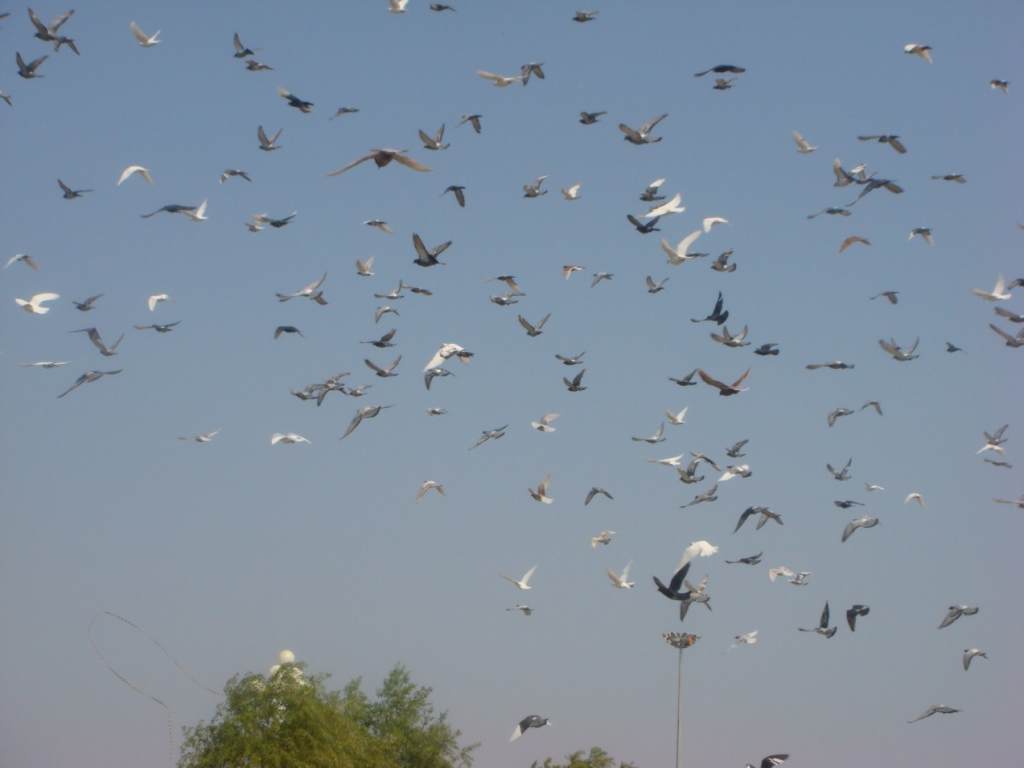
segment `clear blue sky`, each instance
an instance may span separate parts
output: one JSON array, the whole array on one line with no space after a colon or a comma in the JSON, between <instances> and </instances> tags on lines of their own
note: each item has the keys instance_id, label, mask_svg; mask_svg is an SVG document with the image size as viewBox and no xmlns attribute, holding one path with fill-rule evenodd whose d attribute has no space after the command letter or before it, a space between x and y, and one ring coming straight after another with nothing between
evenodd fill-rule
<instances>
[{"instance_id":1,"label":"clear blue sky","mask_svg":"<svg viewBox=\"0 0 1024 768\"><path fill-rule=\"evenodd\" d=\"M0 766L164 765L167 739L162 711L115 680L93 655L85 630L98 611L113 610L142 624L214 689L233 674L265 670L285 646L338 685L359 674L372 689L395 662L406 663L492 768L514 768L595 744L647 768L672 762L676 659L659 635L682 628L703 637L686 655L685 764L734 766L785 750L795 766L1009 764L1020 754L1012 732L1024 703L1018 563L1022 513L990 501L1022 493L1021 471L995 468L975 456L982 434L1020 415L1021 356L988 331L993 309L968 291L1022 275L1020 7L1014 3L753 3L599 2L596 22L573 24L574 3L456 2L458 14L434 15L418 0L400 17L379 1L313 4L89 3L64 26L83 53L51 52L36 81L17 78L13 57L47 54L20 6L0 26L1 85L15 105L0 104L3 258L29 251L42 268L3 271L0 337L3 521L0 543ZM139 635L106 621L95 637L121 672L170 704L178 726L210 717L216 706ZM679 510L699 490L644 460L694 450L716 457L744 437L753 477L722 484L717 503ZM709 574L714 613L695 607L684 625L652 585L696 538L722 547L693 574ZM699 251L735 249L736 273L666 265L657 238L679 239L711 214L731 220L697 242ZM832 187L835 156L900 181L906 194L872 193L846 218L804 216L853 197ZM688 208L645 237L625 223L645 183L662 175ZM687 318L706 314L723 290L733 329L782 345L777 359L719 346ZM362 401L332 395L319 410L287 393L342 369L374 387ZM363 166L336 179L324 175L376 146L407 148L433 172ZM726 379L752 366L748 392L725 400L705 385L681 390L666 380L700 366ZM854 636L844 626L830 642L795 630L813 624L827 599L837 621L853 602L872 606ZM426 393L421 367L448 340L477 354ZM402 314L373 325L374 297L402 279L435 292L394 302ZM477 68L512 74L526 61L545 61L546 80L498 90L476 76ZM840 544L843 498L862 500L883 523ZM664 113L660 145L631 147L615 127ZM586 392L567 394L554 353L587 352ZM731 532L739 512L754 503L782 512L786 525ZM527 297L510 309L489 304L495 274L516 274ZM454 239L441 268L413 266L412 231L431 244ZM655 447L630 442L685 405L689 420ZM327 272L327 306L274 300ZM242 224L252 212L300 213L290 227L250 235ZM691 73L724 62L748 67L730 92ZM209 222L138 214L209 198ZM234 31L275 71L251 74L231 56ZM342 443L337 439L360 404L395 404ZM62 294L47 316L27 316L12 301L45 290ZM124 345L109 361L72 330L90 325ZM876 343L891 335L906 345L921 336L920 360L896 363ZM124 373L55 399L82 370L124 368ZM827 428L827 412L877 398L886 414L859 413ZM397 379L375 380L361 360L403 356ZM768 566L813 571L809 587L768 582ZM515 721L535 712L555 725L508 744ZM450 150L427 153L415 135L446 123ZM634 591L612 590L604 572L633 560ZM981 614L935 630L951 603L978 603ZM910 152L855 141L860 133L900 133ZM498 577L537 565L534 591L522 594ZM157 183L113 184L128 163L149 166ZM258 151L256 125L284 129L279 152ZM309 116L288 108L274 92L281 85L317 105ZM906 725L930 703L960 707L962 714ZM532 321L553 313L541 337L529 339L514 320L518 309ZM540 506L525 491L550 472L554 505ZM381 351L357 343L397 326L397 349ZM508 423L508 436L468 453L480 430ZM857 364L850 372L804 371L804 364L838 358ZM853 481L837 484L823 466L853 457ZM531 432L529 422L550 410L562 413L552 435ZM1020 466L1024 424L1012 424L1006 458ZM545 173L550 195L525 201L520 186ZM448 497L413 501L424 479L444 482ZM128 33L130 19L164 42L142 50ZM269 447L274 431L303 433L312 445ZM933 66L901 52L911 40L934 46ZM183 321L170 335L136 332L132 323ZM181 444L176 436L223 428L213 445ZM761 644L727 651L733 635L756 628ZM468 111L485 115L482 136L454 124ZM972 645L990 654L964 674L959 654ZM468 208L439 195L449 183L467 186ZM789 135L796 128L821 149L801 157ZM605 528L619 532L610 546L592 552L588 539ZM374 255L376 278L357 278L353 260ZM726 566L723 561L763 550L761 567ZM18 361L72 360L60 370L22 369ZM246 168L254 181L216 182L225 167ZM914 226L933 226L936 246L906 239ZM96 192L65 202L55 179ZM270 338L279 323L300 326L307 338ZM70 302L102 291L96 310L82 315ZM643 275L672 278L658 296L644 291ZM853 233L872 240L837 257L838 243ZM576 123L581 109L609 111L597 126ZM582 199L568 204L556 191L579 180ZM145 297L162 291L175 298L149 314ZM361 225L374 216L391 222L392 237ZM900 290L898 306L867 299L881 290ZM930 181L945 172L964 172L966 186ZM537 612L528 618L504 610L524 598ZM581 505L595 483L616 496ZM558 272L567 262L588 268L566 283ZM915 489L925 494L927 509L901 503ZM1009 96L989 89L990 78L1011 80ZM362 110L329 122L341 104ZM616 275L590 290L593 271ZM35 7L47 21L65 8ZM947 356L946 339L968 351Z\"/></svg>"}]
</instances>

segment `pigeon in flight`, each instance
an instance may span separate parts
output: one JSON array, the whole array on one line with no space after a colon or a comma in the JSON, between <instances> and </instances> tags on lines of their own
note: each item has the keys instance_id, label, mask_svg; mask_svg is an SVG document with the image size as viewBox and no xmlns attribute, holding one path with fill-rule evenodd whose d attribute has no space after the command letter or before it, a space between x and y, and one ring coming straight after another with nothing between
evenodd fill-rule
<instances>
[{"instance_id":1,"label":"pigeon in flight","mask_svg":"<svg viewBox=\"0 0 1024 768\"><path fill-rule=\"evenodd\" d=\"M887 144L899 154L904 154L908 151L905 146L900 140L900 135L883 134L881 135L858 135L857 140L864 142L873 141L882 144Z\"/></svg>"},{"instance_id":2,"label":"pigeon in flight","mask_svg":"<svg viewBox=\"0 0 1024 768\"><path fill-rule=\"evenodd\" d=\"M871 528L877 526L880 522L879 518L870 516L861 516L849 522L842 533L841 542L845 543L853 534L857 530L863 528Z\"/></svg>"},{"instance_id":3,"label":"pigeon in flight","mask_svg":"<svg viewBox=\"0 0 1024 768\"><path fill-rule=\"evenodd\" d=\"M592 549L596 549L598 544L606 546L610 544L616 531L604 530L597 535L591 538L591 543Z\"/></svg>"},{"instance_id":4,"label":"pigeon in flight","mask_svg":"<svg viewBox=\"0 0 1024 768\"><path fill-rule=\"evenodd\" d=\"M555 500L548 495L550 480L550 475L546 475L542 481L538 485L536 489L528 488L529 495L536 501L550 505Z\"/></svg>"},{"instance_id":5,"label":"pigeon in flight","mask_svg":"<svg viewBox=\"0 0 1024 768\"><path fill-rule=\"evenodd\" d=\"M612 583L613 587L620 589L631 589L635 586L635 582L629 581L629 574L632 563L630 561L620 574L616 574L613 570L608 569L607 574Z\"/></svg>"},{"instance_id":6,"label":"pigeon in flight","mask_svg":"<svg viewBox=\"0 0 1024 768\"><path fill-rule=\"evenodd\" d=\"M977 614L980 610L978 606L958 605L950 606L946 615L938 627L940 629L947 627L954 623L963 616L972 616Z\"/></svg>"},{"instance_id":7,"label":"pigeon in flight","mask_svg":"<svg viewBox=\"0 0 1024 768\"><path fill-rule=\"evenodd\" d=\"M759 768L773 768L785 762L789 758L789 754L774 754L766 757L761 760ZM746 768L758 768L753 765L748 763Z\"/></svg>"},{"instance_id":8,"label":"pigeon in flight","mask_svg":"<svg viewBox=\"0 0 1024 768\"><path fill-rule=\"evenodd\" d=\"M777 356L780 352L777 343L766 343L761 345L754 350L754 354L761 356Z\"/></svg>"},{"instance_id":9,"label":"pigeon in flight","mask_svg":"<svg viewBox=\"0 0 1024 768\"><path fill-rule=\"evenodd\" d=\"M606 115L606 111L589 112L583 111L580 113L579 122L584 125L591 125L597 123L600 117Z\"/></svg>"},{"instance_id":10,"label":"pigeon in flight","mask_svg":"<svg viewBox=\"0 0 1024 768\"><path fill-rule=\"evenodd\" d=\"M919 716L913 720L907 721L909 725L937 714L951 714L960 712L960 710L943 705L931 705Z\"/></svg>"},{"instance_id":11,"label":"pigeon in flight","mask_svg":"<svg viewBox=\"0 0 1024 768\"><path fill-rule=\"evenodd\" d=\"M817 627L811 628L799 628L799 631L806 632L813 632L830 639L834 636L838 629L837 625L829 628L829 607L828 602L826 602Z\"/></svg>"},{"instance_id":12,"label":"pigeon in flight","mask_svg":"<svg viewBox=\"0 0 1024 768\"><path fill-rule=\"evenodd\" d=\"M288 105L299 110L301 112L307 114L312 112L314 104L312 102L306 101L300 98L280 86L277 90L278 95L286 101Z\"/></svg>"},{"instance_id":13,"label":"pigeon in flight","mask_svg":"<svg viewBox=\"0 0 1024 768\"><path fill-rule=\"evenodd\" d=\"M743 447L750 441L747 439L743 439L734 444L726 450L726 455L732 458L743 458L746 454L742 452Z\"/></svg>"},{"instance_id":14,"label":"pigeon in flight","mask_svg":"<svg viewBox=\"0 0 1024 768\"><path fill-rule=\"evenodd\" d=\"M211 443L221 430L218 429L213 431L198 434L191 436L180 436L176 439L180 441L193 442L200 444L206 444Z\"/></svg>"},{"instance_id":15,"label":"pigeon in flight","mask_svg":"<svg viewBox=\"0 0 1024 768\"><path fill-rule=\"evenodd\" d=\"M115 186L119 186L134 175L138 175L145 179L150 184L154 183L150 170L140 165L129 165L123 170L118 179Z\"/></svg>"},{"instance_id":16,"label":"pigeon in flight","mask_svg":"<svg viewBox=\"0 0 1024 768\"><path fill-rule=\"evenodd\" d=\"M274 433L271 437L270 446L278 445L276 444L293 445L303 443L310 444L310 441L302 435L295 433Z\"/></svg>"},{"instance_id":17,"label":"pigeon in flight","mask_svg":"<svg viewBox=\"0 0 1024 768\"><path fill-rule=\"evenodd\" d=\"M476 114L470 115L463 115L460 120L457 127L467 123L469 123L473 129L475 133L480 134L481 132L481 120L484 115Z\"/></svg>"},{"instance_id":18,"label":"pigeon in flight","mask_svg":"<svg viewBox=\"0 0 1024 768\"><path fill-rule=\"evenodd\" d=\"M459 207L464 208L466 204L465 195L465 187L458 185L449 185L441 195L452 193L456 200Z\"/></svg>"},{"instance_id":19,"label":"pigeon in flight","mask_svg":"<svg viewBox=\"0 0 1024 768\"><path fill-rule=\"evenodd\" d=\"M28 300L20 298L15 298L15 303L30 314L43 315L48 313L51 308L43 305L47 302L54 301L60 298L60 294L49 292L33 294Z\"/></svg>"},{"instance_id":20,"label":"pigeon in flight","mask_svg":"<svg viewBox=\"0 0 1024 768\"><path fill-rule=\"evenodd\" d=\"M371 149L368 153L343 167L327 174L329 176L337 176L369 160L373 160L378 168L383 168L394 161L399 164L418 172L426 172L430 169L404 154L406 150L383 148Z\"/></svg>"},{"instance_id":21,"label":"pigeon in flight","mask_svg":"<svg viewBox=\"0 0 1024 768\"><path fill-rule=\"evenodd\" d=\"M655 218L647 222L642 222L631 214L627 214L626 218L640 234L648 234L655 231L661 231L656 225L659 223L659 218Z\"/></svg>"},{"instance_id":22,"label":"pigeon in flight","mask_svg":"<svg viewBox=\"0 0 1024 768\"><path fill-rule=\"evenodd\" d=\"M640 437L634 436L630 439L635 442L644 442L653 445L662 442L666 439L664 435L665 431L665 424L663 421L656 432L652 435L645 437Z\"/></svg>"},{"instance_id":23,"label":"pigeon in flight","mask_svg":"<svg viewBox=\"0 0 1024 768\"><path fill-rule=\"evenodd\" d=\"M412 236L413 243L417 256L413 261L414 264L423 267L431 267L439 264L444 265L445 263L439 261L437 257L450 247L453 242L451 240L443 242L432 249L428 249L418 234L414 233Z\"/></svg>"},{"instance_id":24,"label":"pigeon in flight","mask_svg":"<svg viewBox=\"0 0 1024 768\"><path fill-rule=\"evenodd\" d=\"M831 464L827 463L826 467L828 471L833 477L835 480L842 481L849 480L852 476L849 471L853 460L851 457L842 468L841 470L835 469Z\"/></svg>"},{"instance_id":25,"label":"pigeon in flight","mask_svg":"<svg viewBox=\"0 0 1024 768\"><path fill-rule=\"evenodd\" d=\"M881 297L885 297L890 304L895 305L898 303L898 291L884 291L869 298L869 300L873 300L877 299Z\"/></svg>"},{"instance_id":26,"label":"pigeon in flight","mask_svg":"<svg viewBox=\"0 0 1024 768\"><path fill-rule=\"evenodd\" d=\"M427 480L422 483L419 488L416 495L416 501L420 501L428 493L432 490L436 491L439 495L444 496L445 494L444 488L442 484L433 480Z\"/></svg>"},{"instance_id":27,"label":"pigeon in flight","mask_svg":"<svg viewBox=\"0 0 1024 768\"><path fill-rule=\"evenodd\" d=\"M550 720L536 715L529 715L521 720L517 725L510 739L510 742L514 741L521 737L525 731L531 728L540 728L551 724Z\"/></svg>"},{"instance_id":28,"label":"pigeon in flight","mask_svg":"<svg viewBox=\"0 0 1024 768\"><path fill-rule=\"evenodd\" d=\"M435 151L443 150L447 149L450 145L443 142L445 129L444 123L432 137L421 130L417 131L424 148L428 150Z\"/></svg>"},{"instance_id":29,"label":"pigeon in flight","mask_svg":"<svg viewBox=\"0 0 1024 768\"><path fill-rule=\"evenodd\" d=\"M43 77L43 75L36 74L36 70L43 64L48 57L47 55L42 56L26 64L21 55L20 52L16 52L16 62L18 69L18 75L25 79L33 79Z\"/></svg>"},{"instance_id":30,"label":"pigeon in flight","mask_svg":"<svg viewBox=\"0 0 1024 768\"><path fill-rule=\"evenodd\" d=\"M118 346L124 338L124 334L121 335L114 344L109 347L104 343L98 331L95 327L91 327L70 331L70 333L82 332L87 334L90 341L100 352L105 357L110 357L116 355Z\"/></svg>"},{"instance_id":31,"label":"pigeon in flight","mask_svg":"<svg viewBox=\"0 0 1024 768\"><path fill-rule=\"evenodd\" d=\"M846 611L846 618L851 632L855 631L856 623L858 618L868 615L871 612L869 606L856 604Z\"/></svg>"},{"instance_id":32,"label":"pigeon in flight","mask_svg":"<svg viewBox=\"0 0 1024 768\"><path fill-rule=\"evenodd\" d=\"M89 189L84 189L74 190L67 186L62 180L58 178L57 182L63 194L63 198L69 200L81 197L85 194L95 190Z\"/></svg>"},{"instance_id":33,"label":"pigeon in flight","mask_svg":"<svg viewBox=\"0 0 1024 768\"><path fill-rule=\"evenodd\" d=\"M129 26L134 37L141 47L152 47L162 42L159 40L160 30L151 35L147 35L134 21L130 21Z\"/></svg>"},{"instance_id":34,"label":"pigeon in flight","mask_svg":"<svg viewBox=\"0 0 1024 768\"><path fill-rule=\"evenodd\" d=\"M741 564L754 566L761 563L763 556L763 552L760 552L755 555L743 557L736 560L725 560L725 564Z\"/></svg>"},{"instance_id":35,"label":"pigeon in flight","mask_svg":"<svg viewBox=\"0 0 1024 768\"><path fill-rule=\"evenodd\" d=\"M538 566L534 565L523 575L521 579L514 579L507 576L501 575L502 578L514 584L519 590L529 590L533 588L529 583Z\"/></svg>"},{"instance_id":36,"label":"pigeon in flight","mask_svg":"<svg viewBox=\"0 0 1024 768\"><path fill-rule=\"evenodd\" d=\"M94 382L105 376L114 375L121 373L123 369L119 369L112 371L101 371L91 370L84 373L66 390L56 397L62 398L79 387L85 384Z\"/></svg>"},{"instance_id":37,"label":"pigeon in flight","mask_svg":"<svg viewBox=\"0 0 1024 768\"><path fill-rule=\"evenodd\" d=\"M9 258L4 267L5 270L16 263L22 263L33 270L38 271L39 267L37 262L28 253L19 253Z\"/></svg>"},{"instance_id":38,"label":"pigeon in flight","mask_svg":"<svg viewBox=\"0 0 1024 768\"><path fill-rule=\"evenodd\" d=\"M740 385L746 378L749 374L751 369L749 367L740 377L730 384L724 383L715 379L701 369L698 369L698 374L704 383L719 390L719 396L732 396L748 390L750 387L740 387Z\"/></svg>"},{"instance_id":39,"label":"pigeon in flight","mask_svg":"<svg viewBox=\"0 0 1024 768\"><path fill-rule=\"evenodd\" d=\"M570 381L567 377L563 377L563 382L569 392L578 392L586 390L588 388L582 385L582 380L587 369L583 369Z\"/></svg>"},{"instance_id":40,"label":"pigeon in flight","mask_svg":"<svg viewBox=\"0 0 1024 768\"><path fill-rule=\"evenodd\" d=\"M669 115L665 113L652 119L641 125L639 129L634 129L624 123L620 123L618 127L623 134L626 141L635 145L639 145L656 143L661 141L663 137L651 137L651 133L656 126Z\"/></svg>"},{"instance_id":41,"label":"pigeon in flight","mask_svg":"<svg viewBox=\"0 0 1024 768\"><path fill-rule=\"evenodd\" d=\"M897 345L893 339L887 341L879 339L879 346L895 360L903 362L913 360L919 357L915 352L919 343L919 338L917 338L912 346L908 349L904 349Z\"/></svg>"},{"instance_id":42,"label":"pigeon in flight","mask_svg":"<svg viewBox=\"0 0 1024 768\"><path fill-rule=\"evenodd\" d=\"M756 530L760 530L770 519L781 526L783 522L780 514L771 511L768 507L760 506L750 506L740 515L733 532L734 534L740 529L749 518L755 515L761 515L756 526Z\"/></svg>"},{"instance_id":43,"label":"pigeon in flight","mask_svg":"<svg viewBox=\"0 0 1024 768\"><path fill-rule=\"evenodd\" d=\"M593 499L598 495L602 495L610 500L614 500L614 497L604 489L599 487L592 487L585 497L584 504L587 507Z\"/></svg>"},{"instance_id":44,"label":"pigeon in flight","mask_svg":"<svg viewBox=\"0 0 1024 768\"><path fill-rule=\"evenodd\" d=\"M964 649L962 660L963 667L965 671L969 670L972 660L978 656L987 660L989 658L985 652L977 648Z\"/></svg>"},{"instance_id":45,"label":"pigeon in flight","mask_svg":"<svg viewBox=\"0 0 1024 768\"><path fill-rule=\"evenodd\" d=\"M541 335L543 327L551 316L551 313L547 313L537 324L532 324L521 315L516 316L520 325L525 329L528 336L534 337Z\"/></svg>"},{"instance_id":46,"label":"pigeon in flight","mask_svg":"<svg viewBox=\"0 0 1024 768\"><path fill-rule=\"evenodd\" d=\"M392 407L391 405L376 405L372 406L366 406L358 409L355 415L349 424L346 430L340 439L344 439L350 435L364 420L378 416L384 409Z\"/></svg>"},{"instance_id":47,"label":"pigeon in flight","mask_svg":"<svg viewBox=\"0 0 1024 768\"><path fill-rule=\"evenodd\" d=\"M932 63L931 51L933 50L932 46L918 43L907 43L903 48L905 54L918 56L925 61L930 64Z\"/></svg>"},{"instance_id":48,"label":"pigeon in flight","mask_svg":"<svg viewBox=\"0 0 1024 768\"><path fill-rule=\"evenodd\" d=\"M322 286L326 279L327 273L325 272L319 279L305 286L298 291L291 293L277 293L275 294L280 302L286 302L294 298L307 298L321 305L328 305L323 293Z\"/></svg>"},{"instance_id":49,"label":"pigeon in flight","mask_svg":"<svg viewBox=\"0 0 1024 768\"><path fill-rule=\"evenodd\" d=\"M508 425L503 426L495 429L483 430L481 436L474 445L470 447L471 451L486 442L493 439L499 439L505 435L505 431L508 427Z\"/></svg>"},{"instance_id":50,"label":"pigeon in flight","mask_svg":"<svg viewBox=\"0 0 1024 768\"><path fill-rule=\"evenodd\" d=\"M592 21L599 15L599 11L578 11L575 12L572 20L578 23L584 23Z\"/></svg>"},{"instance_id":51,"label":"pigeon in flight","mask_svg":"<svg viewBox=\"0 0 1024 768\"><path fill-rule=\"evenodd\" d=\"M556 428L550 425L559 417L559 413L546 413L538 421L531 421L531 427L535 430L545 433L556 431Z\"/></svg>"},{"instance_id":52,"label":"pigeon in flight","mask_svg":"<svg viewBox=\"0 0 1024 768\"><path fill-rule=\"evenodd\" d=\"M694 74L694 77L702 77L710 73L719 74L741 74L745 72L745 68L733 65L717 65L708 69L700 71Z\"/></svg>"},{"instance_id":53,"label":"pigeon in flight","mask_svg":"<svg viewBox=\"0 0 1024 768\"><path fill-rule=\"evenodd\" d=\"M799 131L793 131L792 135L797 147L797 151L802 154L809 154L814 152L819 147L811 145Z\"/></svg>"},{"instance_id":54,"label":"pigeon in flight","mask_svg":"<svg viewBox=\"0 0 1024 768\"><path fill-rule=\"evenodd\" d=\"M808 370L815 370L823 368L828 368L832 370L851 370L855 368L855 365L836 360L825 363L816 363L808 364L804 367Z\"/></svg>"},{"instance_id":55,"label":"pigeon in flight","mask_svg":"<svg viewBox=\"0 0 1024 768\"><path fill-rule=\"evenodd\" d=\"M827 416L827 422L829 427L832 428L838 419L846 416L851 415L855 412L846 408L841 407L833 410Z\"/></svg>"},{"instance_id":56,"label":"pigeon in flight","mask_svg":"<svg viewBox=\"0 0 1024 768\"><path fill-rule=\"evenodd\" d=\"M478 77L491 81L493 86L502 88L510 86L514 83L523 81L523 75L506 76L494 73L484 70L477 70Z\"/></svg>"},{"instance_id":57,"label":"pigeon in flight","mask_svg":"<svg viewBox=\"0 0 1024 768\"><path fill-rule=\"evenodd\" d=\"M669 377L668 379L679 386L696 386L697 382L693 380L699 369L694 369L684 377L680 378Z\"/></svg>"},{"instance_id":58,"label":"pigeon in flight","mask_svg":"<svg viewBox=\"0 0 1024 768\"><path fill-rule=\"evenodd\" d=\"M723 294L719 291L714 307L711 313L704 318L700 319L695 318L691 318L691 322L695 323L706 322L713 322L719 325L724 324L729 317L729 313L727 310L723 312L724 302Z\"/></svg>"}]
</instances>

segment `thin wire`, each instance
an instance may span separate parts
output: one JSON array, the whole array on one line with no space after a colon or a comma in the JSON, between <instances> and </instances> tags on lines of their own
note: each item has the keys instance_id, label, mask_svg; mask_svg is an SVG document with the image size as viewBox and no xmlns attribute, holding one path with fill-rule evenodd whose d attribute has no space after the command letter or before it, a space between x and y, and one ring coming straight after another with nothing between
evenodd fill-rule
<instances>
[{"instance_id":1,"label":"thin wire","mask_svg":"<svg viewBox=\"0 0 1024 768\"><path fill-rule=\"evenodd\" d=\"M676 734L676 744L675 767L679 768L680 764L681 713L681 698L682 676L682 660L683 652L681 647L678 652L677 691L677 711Z\"/></svg>"}]
</instances>

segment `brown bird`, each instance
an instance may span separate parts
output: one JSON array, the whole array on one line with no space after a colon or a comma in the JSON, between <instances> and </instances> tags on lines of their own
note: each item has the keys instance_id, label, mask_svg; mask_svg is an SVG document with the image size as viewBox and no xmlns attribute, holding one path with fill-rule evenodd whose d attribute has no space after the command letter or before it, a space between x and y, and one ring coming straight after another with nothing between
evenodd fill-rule
<instances>
[{"instance_id":1,"label":"brown bird","mask_svg":"<svg viewBox=\"0 0 1024 768\"><path fill-rule=\"evenodd\" d=\"M413 170L425 173L431 169L403 154L408 150L401 150L385 148L376 148L370 150L366 155L339 169L328 173L327 176L337 176L368 160L373 160L378 168L383 168L393 161Z\"/></svg>"},{"instance_id":2,"label":"brown bird","mask_svg":"<svg viewBox=\"0 0 1024 768\"><path fill-rule=\"evenodd\" d=\"M702 369L698 369L698 375L705 383L718 389L720 396L732 396L750 388L740 388L740 384L744 381L749 374L751 369L748 368L738 379L731 384L724 383L713 378Z\"/></svg>"},{"instance_id":3,"label":"brown bird","mask_svg":"<svg viewBox=\"0 0 1024 768\"><path fill-rule=\"evenodd\" d=\"M841 254L847 249L855 243L859 243L870 246L872 244L867 239L857 235L852 235L843 240L839 248L838 253Z\"/></svg>"}]
</instances>

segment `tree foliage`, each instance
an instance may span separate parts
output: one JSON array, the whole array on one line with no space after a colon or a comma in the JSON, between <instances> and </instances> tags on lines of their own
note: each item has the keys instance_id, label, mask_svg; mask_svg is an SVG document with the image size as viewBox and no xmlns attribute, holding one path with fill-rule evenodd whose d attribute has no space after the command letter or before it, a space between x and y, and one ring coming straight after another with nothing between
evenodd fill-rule
<instances>
[{"instance_id":1,"label":"tree foliage","mask_svg":"<svg viewBox=\"0 0 1024 768\"><path fill-rule=\"evenodd\" d=\"M405 667L395 666L372 699L362 691L360 678L349 683L342 693L326 690L327 675L304 675L302 664L284 664L269 678L256 674L233 678L225 685L225 698L211 720L186 729L179 768L470 768L475 745L459 746L460 731L451 727L444 712L437 714L429 700L432 689L415 685Z\"/></svg>"},{"instance_id":2,"label":"tree foliage","mask_svg":"<svg viewBox=\"0 0 1024 768\"><path fill-rule=\"evenodd\" d=\"M590 749L589 754L581 750L570 754L566 756L566 762L562 764L557 763L550 757L545 759L542 763L534 762L530 768L616 768L616 760L601 748L595 746ZM630 763L620 762L617 768L636 768Z\"/></svg>"}]
</instances>

